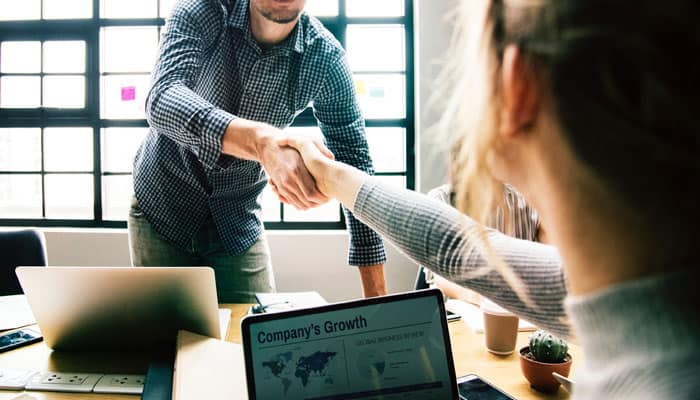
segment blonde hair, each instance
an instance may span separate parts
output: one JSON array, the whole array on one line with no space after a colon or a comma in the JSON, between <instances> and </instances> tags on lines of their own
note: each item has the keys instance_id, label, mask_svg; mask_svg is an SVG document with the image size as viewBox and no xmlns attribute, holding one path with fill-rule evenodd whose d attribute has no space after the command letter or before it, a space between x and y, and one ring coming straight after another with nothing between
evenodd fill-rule
<instances>
[{"instance_id":1,"label":"blonde hair","mask_svg":"<svg viewBox=\"0 0 700 400\"><path fill-rule=\"evenodd\" d=\"M454 16L456 21L451 44L451 59L439 81L439 94L447 95L439 130L450 134L453 143L451 175L456 207L485 225L503 201L502 184L493 178L487 163L491 151L499 146L498 136L500 101L499 75L503 48L515 44L547 81L546 89L562 134L576 157L615 195L641 215L651 230L683 240L681 251L692 255L692 233L700 218L695 196L691 196L700 180L700 140L697 132L700 126L700 30L696 21L700 6L694 0L679 0L671 4L653 0L639 0L633 4L625 0L464 0L459 2ZM483 227L476 233L469 231L494 269L499 270L514 289L518 282L507 277L513 274L489 248Z\"/></svg>"}]
</instances>

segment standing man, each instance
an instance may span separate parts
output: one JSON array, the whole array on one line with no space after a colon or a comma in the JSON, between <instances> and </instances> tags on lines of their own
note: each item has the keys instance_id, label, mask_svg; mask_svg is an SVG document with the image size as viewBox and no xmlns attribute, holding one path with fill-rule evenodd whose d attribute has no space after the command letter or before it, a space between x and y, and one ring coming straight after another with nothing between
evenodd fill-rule
<instances>
[{"instance_id":1,"label":"standing man","mask_svg":"<svg viewBox=\"0 0 700 400\"><path fill-rule=\"evenodd\" d=\"M150 130L136 156L134 166L134 197L129 217L130 246L133 265L167 266L210 265L215 271L219 302L251 302L256 291L274 291L274 280L261 217L260 194L269 179L282 200L300 209L308 209L326 202L296 151L278 144L283 134L281 130L291 124L295 116L310 104L328 146L338 160L370 172L372 167L364 131L364 121L357 103L353 82L342 47L318 20L302 12L306 0L181 0L176 5L166 25L146 107ZM386 294L383 266L386 259L384 246L378 235L355 219L349 211L344 209L350 236L349 264L359 267L365 296Z\"/></svg>"}]
</instances>

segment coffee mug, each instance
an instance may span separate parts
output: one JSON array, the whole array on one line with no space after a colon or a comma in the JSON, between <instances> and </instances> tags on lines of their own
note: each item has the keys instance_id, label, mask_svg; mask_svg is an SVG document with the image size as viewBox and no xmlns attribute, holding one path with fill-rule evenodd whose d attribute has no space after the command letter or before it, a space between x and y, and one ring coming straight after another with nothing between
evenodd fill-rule
<instances>
[{"instance_id":1,"label":"coffee mug","mask_svg":"<svg viewBox=\"0 0 700 400\"><path fill-rule=\"evenodd\" d=\"M481 304L481 309L483 312L485 340L486 349L490 352L499 355L508 355L514 352L517 338L519 321L518 317L488 299L484 298Z\"/></svg>"}]
</instances>

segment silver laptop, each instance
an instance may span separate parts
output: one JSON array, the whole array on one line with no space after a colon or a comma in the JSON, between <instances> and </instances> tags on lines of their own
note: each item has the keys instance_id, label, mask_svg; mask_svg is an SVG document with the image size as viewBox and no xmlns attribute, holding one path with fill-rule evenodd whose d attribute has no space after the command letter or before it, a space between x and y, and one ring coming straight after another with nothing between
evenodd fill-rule
<instances>
[{"instance_id":1,"label":"silver laptop","mask_svg":"<svg viewBox=\"0 0 700 400\"><path fill-rule=\"evenodd\" d=\"M298 310L252 315L242 320L242 338L249 399L313 399L320 400L377 398L414 400L433 399L458 399L457 387L442 294L437 288L379 297Z\"/></svg>"},{"instance_id":2,"label":"silver laptop","mask_svg":"<svg viewBox=\"0 0 700 400\"><path fill-rule=\"evenodd\" d=\"M135 350L174 346L177 330L182 329L220 339L219 317L214 274L212 268L204 267L17 267L16 273L48 347L58 350Z\"/></svg>"}]
</instances>

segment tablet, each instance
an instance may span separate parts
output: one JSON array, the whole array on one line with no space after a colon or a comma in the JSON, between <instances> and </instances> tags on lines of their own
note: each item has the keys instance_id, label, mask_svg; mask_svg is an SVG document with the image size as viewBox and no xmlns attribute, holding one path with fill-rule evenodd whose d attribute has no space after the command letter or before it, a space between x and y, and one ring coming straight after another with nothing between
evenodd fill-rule
<instances>
[{"instance_id":1,"label":"tablet","mask_svg":"<svg viewBox=\"0 0 700 400\"><path fill-rule=\"evenodd\" d=\"M450 342L442 294L438 289L424 290L277 313L252 315L242 320L242 335L249 399L283 398L288 399L359 399L364 398L439 399L458 399L457 388Z\"/></svg>"}]
</instances>

